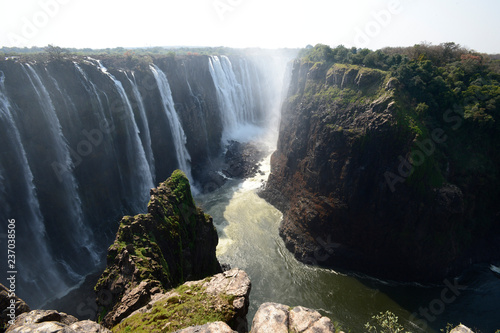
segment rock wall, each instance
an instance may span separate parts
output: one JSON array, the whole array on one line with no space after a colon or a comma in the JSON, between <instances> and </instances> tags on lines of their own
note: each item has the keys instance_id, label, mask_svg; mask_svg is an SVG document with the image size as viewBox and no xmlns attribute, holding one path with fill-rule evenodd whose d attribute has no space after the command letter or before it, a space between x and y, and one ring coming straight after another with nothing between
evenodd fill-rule
<instances>
[{"instance_id":1,"label":"rock wall","mask_svg":"<svg viewBox=\"0 0 500 333\"><path fill-rule=\"evenodd\" d=\"M399 83L387 72L353 65L314 63L297 60L294 65L288 97L283 106L278 146L271 160L271 173L263 196L285 213L279 231L289 249L299 260L311 264L360 271L390 279L417 281L439 280L463 267L466 255L473 244L470 239L471 223L467 222L462 188L446 182L438 186L432 186L431 176L435 173L431 157L417 170L422 178L416 181L409 177L395 189L390 185L394 180L387 172L400 170L409 176L411 165L405 161L415 149L415 135L401 117L409 106L399 93Z\"/></svg>"}]
</instances>

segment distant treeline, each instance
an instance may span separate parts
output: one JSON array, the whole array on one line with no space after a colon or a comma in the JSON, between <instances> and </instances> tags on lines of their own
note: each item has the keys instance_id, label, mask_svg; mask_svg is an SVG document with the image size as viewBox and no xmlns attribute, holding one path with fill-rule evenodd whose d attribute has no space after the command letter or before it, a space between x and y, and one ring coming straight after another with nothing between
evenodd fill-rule
<instances>
[{"instance_id":1,"label":"distant treeline","mask_svg":"<svg viewBox=\"0 0 500 333\"><path fill-rule=\"evenodd\" d=\"M238 49L226 47L158 47L136 48L125 48L121 47L101 49L97 49L85 48L81 49L73 48L62 48L58 46L49 45L45 47L18 48L20 47L4 47L0 48L0 60L7 57L12 57L27 61L32 60L36 60L40 61L67 58L83 56L98 56L102 57L131 58L146 60L151 57L168 56L185 56L208 55L226 55L251 54L255 53L261 54L267 52L273 52L273 50L254 48ZM288 53L293 56L299 52L299 49L280 49L281 52Z\"/></svg>"},{"instance_id":2,"label":"distant treeline","mask_svg":"<svg viewBox=\"0 0 500 333\"><path fill-rule=\"evenodd\" d=\"M490 55L474 51L452 42L434 45L427 43L417 44L410 47L388 47L373 51L369 49L346 48L342 45L332 48L326 45L320 44L313 47L309 46L302 50L298 56L313 62L321 61L359 65L386 70L399 66L402 63L417 60L428 60L435 66L440 67L455 61L463 60L464 57L478 57L484 61L489 61L500 60L500 54Z\"/></svg>"}]
</instances>

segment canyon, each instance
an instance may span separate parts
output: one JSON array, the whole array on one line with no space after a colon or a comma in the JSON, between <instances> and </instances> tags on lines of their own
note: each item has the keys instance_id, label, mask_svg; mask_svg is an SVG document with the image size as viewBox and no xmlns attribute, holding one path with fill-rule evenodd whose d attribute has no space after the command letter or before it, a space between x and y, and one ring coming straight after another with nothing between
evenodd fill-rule
<instances>
[{"instance_id":1,"label":"canyon","mask_svg":"<svg viewBox=\"0 0 500 333\"><path fill-rule=\"evenodd\" d=\"M314 321L325 315L343 320L356 329L375 312L366 295L384 290L396 300L417 282L434 291L444 279L460 278L474 264L498 262L499 226L495 200L498 196L497 129L484 112L498 105L494 97L467 98L469 91L495 85L496 76L478 71L484 77L455 82L452 74L426 60L411 60L395 57L393 68L375 63L303 56L291 62L294 52L234 52L228 55L66 56L48 61L13 58L0 61L0 219L16 219L18 255L18 295L35 309L78 288L87 275L103 273L97 285L100 322L110 329L137 310L147 317L157 301L176 303L186 292L205 298L206 280L183 286L186 281L200 279L219 280L248 274L254 284L255 301L248 300L249 291L237 296L240 310L257 318L259 305L274 302L318 309ZM383 304L413 323L411 312L433 300L427 296L397 305L382 293ZM363 297L336 303L329 299L345 286L357 290ZM285 318L314 311L274 304L272 311L282 311ZM466 59L457 58L449 68L469 66ZM336 52L319 45L308 52ZM464 291L461 299L476 299L474 292ZM192 201L192 195L200 201L205 215ZM444 327L441 322L432 323L433 329ZM245 332L246 325L230 328ZM256 193L281 211L262 201ZM174 180L182 189L170 186ZM483 290L488 281L475 289Z\"/></svg>"}]
</instances>

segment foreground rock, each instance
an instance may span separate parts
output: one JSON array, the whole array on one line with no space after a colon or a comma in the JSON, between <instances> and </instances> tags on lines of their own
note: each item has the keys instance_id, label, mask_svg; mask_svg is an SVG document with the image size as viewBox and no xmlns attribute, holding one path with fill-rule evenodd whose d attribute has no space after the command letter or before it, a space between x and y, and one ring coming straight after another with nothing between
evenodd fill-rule
<instances>
[{"instance_id":1,"label":"foreground rock","mask_svg":"<svg viewBox=\"0 0 500 333\"><path fill-rule=\"evenodd\" d=\"M52 310L36 310L21 314L16 320L14 324L9 327L6 332L11 333L83 333L111 333L111 331L92 321L88 320L80 321L76 318L70 315Z\"/></svg>"},{"instance_id":2,"label":"foreground rock","mask_svg":"<svg viewBox=\"0 0 500 333\"><path fill-rule=\"evenodd\" d=\"M7 326L9 321L17 317L21 314L30 311L30 307L21 299L17 296L13 298L9 297L10 291L4 285L0 283L0 307L1 311L0 318L0 332L3 332L3 328ZM12 304L11 299L15 300Z\"/></svg>"},{"instance_id":3,"label":"foreground rock","mask_svg":"<svg viewBox=\"0 0 500 333\"><path fill-rule=\"evenodd\" d=\"M473 331L464 325L460 324L460 325L451 330L450 333L474 333Z\"/></svg>"},{"instance_id":4,"label":"foreground rock","mask_svg":"<svg viewBox=\"0 0 500 333\"><path fill-rule=\"evenodd\" d=\"M176 331L175 333L236 333L236 331L233 331L226 323L222 322L213 322L215 323L211 323L203 325L199 325L190 327Z\"/></svg>"},{"instance_id":5,"label":"foreground rock","mask_svg":"<svg viewBox=\"0 0 500 333\"><path fill-rule=\"evenodd\" d=\"M252 327L252 333L287 333L291 332L298 333L335 333L335 328L330 319L322 316L317 311L299 306L292 309L288 306L276 303L264 303L259 308L253 320Z\"/></svg>"},{"instance_id":6,"label":"foreground rock","mask_svg":"<svg viewBox=\"0 0 500 333\"><path fill-rule=\"evenodd\" d=\"M173 332L177 330L184 332L234 332L246 332L248 328L246 317L248 309L251 284L247 274L243 271L236 268L202 280L188 282L168 292L155 294L149 303L136 311L118 325L113 328L113 332L132 332L141 330L151 332ZM205 325L207 323L219 321L228 325L216 324ZM199 327L184 328L197 325L203 325Z\"/></svg>"},{"instance_id":7,"label":"foreground rock","mask_svg":"<svg viewBox=\"0 0 500 333\"><path fill-rule=\"evenodd\" d=\"M104 326L111 328L133 312L150 302L154 294L165 292L187 280L199 279L212 275L221 271L215 252L218 241L218 237L211 217L205 214L195 204L191 194L189 181L181 171L176 170L169 179L151 191L151 199L148 205L148 213L135 216L126 216L121 220L115 241L108 251L107 266L95 288L100 317Z\"/></svg>"}]
</instances>

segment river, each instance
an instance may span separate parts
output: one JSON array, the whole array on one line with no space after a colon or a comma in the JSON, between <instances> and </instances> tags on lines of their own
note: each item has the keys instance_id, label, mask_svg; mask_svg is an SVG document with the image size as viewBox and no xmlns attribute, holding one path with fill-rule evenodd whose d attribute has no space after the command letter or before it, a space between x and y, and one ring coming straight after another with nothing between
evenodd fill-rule
<instances>
[{"instance_id":1,"label":"river","mask_svg":"<svg viewBox=\"0 0 500 333\"><path fill-rule=\"evenodd\" d=\"M277 302L292 306L303 306L315 309L340 324L344 331L365 332L364 324L370 320L371 316L388 310L397 315L407 330L414 332L439 332L449 323L457 325L461 323L485 333L500 329L500 280L484 265L476 265L456 279L449 279L438 285L403 284L375 279L365 275L348 272L339 273L333 270L310 266L298 262L286 248L278 233L278 228L283 214L256 194L270 173L270 155L260 163L263 174L244 180L229 180L224 186L209 194L197 196L195 201L208 213L212 215L219 234L219 243L217 250L218 261L246 270L252 282L248 318L250 322L262 302Z\"/></svg>"}]
</instances>

